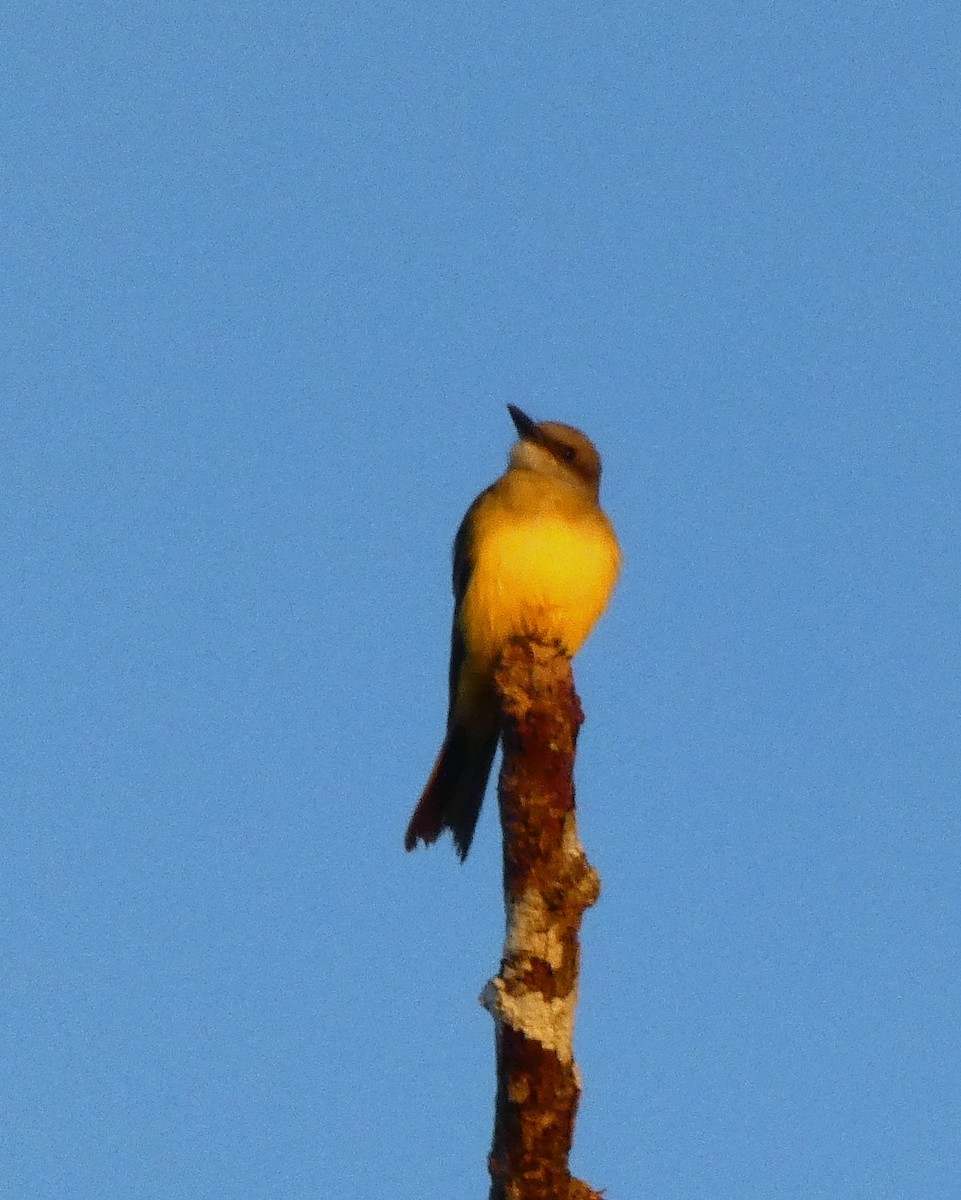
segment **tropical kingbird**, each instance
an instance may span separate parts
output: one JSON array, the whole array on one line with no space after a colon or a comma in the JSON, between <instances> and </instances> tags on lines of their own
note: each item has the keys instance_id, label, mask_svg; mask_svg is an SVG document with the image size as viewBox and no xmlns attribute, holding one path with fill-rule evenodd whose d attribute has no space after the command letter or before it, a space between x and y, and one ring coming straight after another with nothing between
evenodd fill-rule
<instances>
[{"instance_id":1,"label":"tropical kingbird","mask_svg":"<svg viewBox=\"0 0 961 1200\"><path fill-rule=\"evenodd\" d=\"M473 501L458 530L453 547L454 610L449 671L449 705L446 737L428 782L406 830L405 849L435 841L444 829L450 829L461 861L468 854L501 730L493 674L506 642L517 636L561 644L569 656L576 654L607 605L619 574L620 552L612 524L599 505L600 457L592 442L577 429L555 422L535 423L514 405L507 405L520 439L512 447L507 471Z\"/></svg>"}]
</instances>

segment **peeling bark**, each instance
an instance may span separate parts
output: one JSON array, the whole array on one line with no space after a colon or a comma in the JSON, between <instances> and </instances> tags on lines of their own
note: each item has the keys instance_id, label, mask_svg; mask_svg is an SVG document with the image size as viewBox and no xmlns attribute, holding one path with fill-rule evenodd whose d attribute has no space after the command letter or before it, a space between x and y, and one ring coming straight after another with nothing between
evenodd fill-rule
<instances>
[{"instance_id":1,"label":"peeling bark","mask_svg":"<svg viewBox=\"0 0 961 1200\"><path fill-rule=\"evenodd\" d=\"M585 855L576 831L573 777L576 737L584 717L574 688L569 659L560 647L518 640L506 648L495 676L503 715L504 756L498 790L503 836L504 887L507 930L500 974L488 983L480 999L495 1020L497 1087L494 1133L489 1165L492 1182L489 1200L598 1200L600 1194L570 1175L568 1164L581 1085L572 1046L579 968L578 933L583 913L598 898L601 881Z\"/></svg>"}]
</instances>

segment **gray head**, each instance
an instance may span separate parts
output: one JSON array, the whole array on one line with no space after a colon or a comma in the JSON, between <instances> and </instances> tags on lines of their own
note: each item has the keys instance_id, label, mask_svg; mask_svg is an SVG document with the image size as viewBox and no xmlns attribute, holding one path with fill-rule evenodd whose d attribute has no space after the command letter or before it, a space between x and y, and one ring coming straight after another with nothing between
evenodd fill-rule
<instances>
[{"instance_id":1,"label":"gray head","mask_svg":"<svg viewBox=\"0 0 961 1200\"><path fill-rule=\"evenodd\" d=\"M596 499L599 493L601 461L595 446L582 432L570 426L553 421L536 423L513 404L508 404L508 409L520 437L511 452L511 464L548 474L587 491Z\"/></svg>"}]
</instances>

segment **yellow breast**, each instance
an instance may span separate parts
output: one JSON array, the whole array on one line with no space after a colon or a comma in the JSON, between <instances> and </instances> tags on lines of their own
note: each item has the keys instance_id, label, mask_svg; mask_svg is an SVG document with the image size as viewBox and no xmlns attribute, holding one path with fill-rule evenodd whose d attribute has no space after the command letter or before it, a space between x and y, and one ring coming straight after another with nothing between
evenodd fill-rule
<instances>
[{"instance_id":1,"label":"yellow breast","mask_svg":"<svg viewBox=\"0 0 961 1200\"><path fill-rule=\"evenodd\" d=\"M467 653L475 669L488 670L511 636L528 636L560 641L571 656L577 652L606 607L618 577L620 557L613 529L597 508L588 515L574 519L547 513L520 520L516 513L502 520L499 513L486 520L474 543L474 566L461 608L461 624Z\"/></svg>"}]
</instances>

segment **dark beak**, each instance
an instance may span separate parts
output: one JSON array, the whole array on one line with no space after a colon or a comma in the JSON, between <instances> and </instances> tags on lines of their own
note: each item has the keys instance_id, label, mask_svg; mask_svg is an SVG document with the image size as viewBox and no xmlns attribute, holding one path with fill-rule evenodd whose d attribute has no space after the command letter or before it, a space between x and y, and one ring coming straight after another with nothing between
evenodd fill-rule
<instances>
[{"instance_id":1,"label":"dark beak","mask_svg":"<svg viewBox=\"0 0 961 1200\"><path fill-rule=\"evenodd\" d=\"M516 406L512 404L507 404L508 410L519 435L523 439L538 440L537 424L521 410Z\"/></svg>"}]
</instances>

